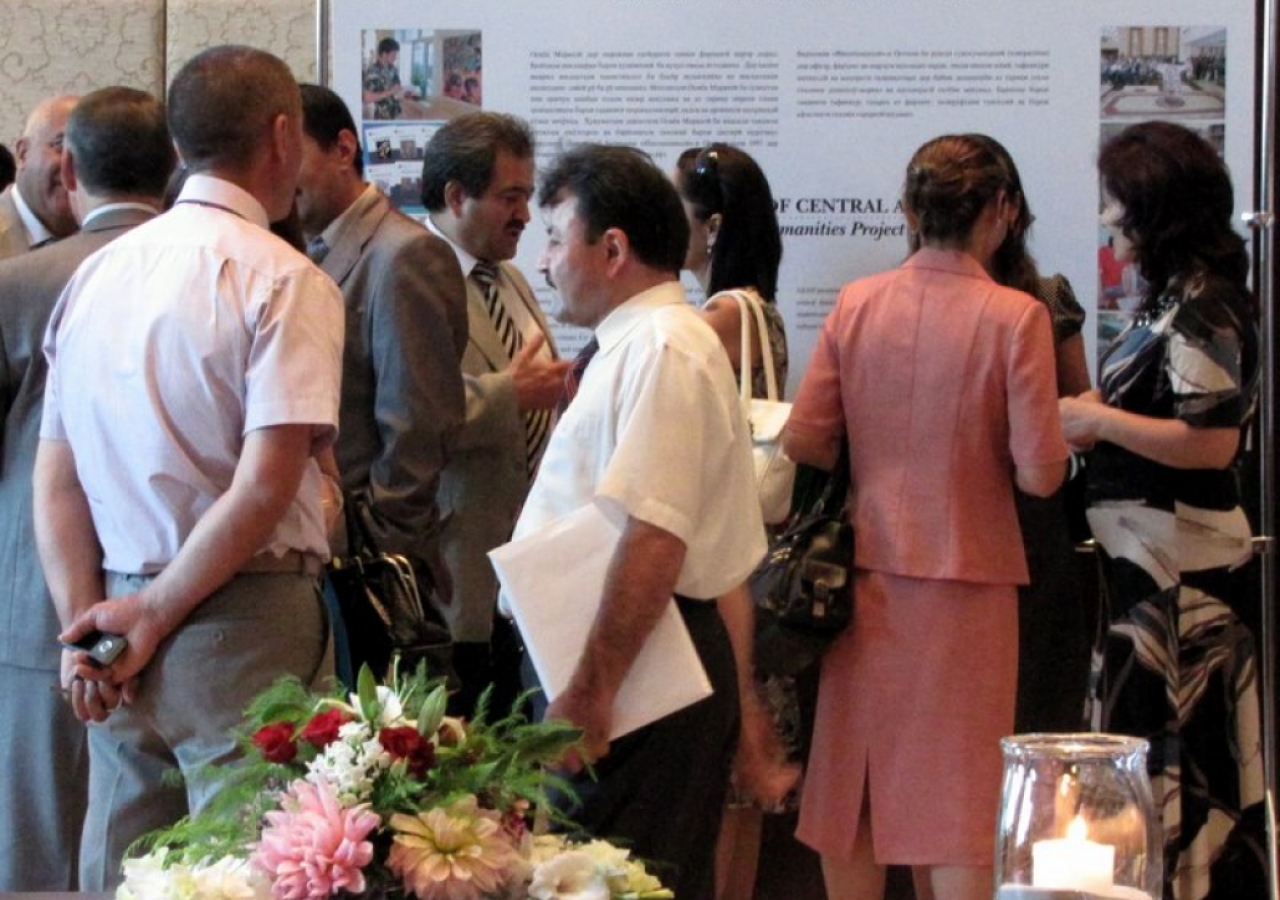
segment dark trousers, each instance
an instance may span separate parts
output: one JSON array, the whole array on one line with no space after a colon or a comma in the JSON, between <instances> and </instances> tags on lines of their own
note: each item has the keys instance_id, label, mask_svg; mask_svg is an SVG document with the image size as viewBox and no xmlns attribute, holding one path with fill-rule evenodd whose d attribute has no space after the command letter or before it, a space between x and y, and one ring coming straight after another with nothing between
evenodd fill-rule
<instances>
[{"instance_id":1,"label":"dark trousers","mask_svg":"<svg viewBox=\"0 0 1280 900\"><path fill-rule=\"evenodd\" d=\"M728 636L714 603L680 599L676 600L715 693L710 697L612 742L609 753L593 766L593 775L585 771L570 779L575 798L561 797L560 809L592 836L617 841L631 848L680 900L711 900L714 896L714 853L737 735L739 710L734 659Z\"/></svg>"}]
</instances>

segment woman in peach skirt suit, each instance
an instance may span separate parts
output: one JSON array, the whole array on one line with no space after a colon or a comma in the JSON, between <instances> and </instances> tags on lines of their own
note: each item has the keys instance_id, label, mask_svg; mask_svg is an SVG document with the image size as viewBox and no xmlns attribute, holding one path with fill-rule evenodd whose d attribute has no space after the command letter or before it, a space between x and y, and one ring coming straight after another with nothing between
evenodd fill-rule
<instances>
[{"instance_id":1,"label":"woman in peach skirt suit","mask_svg":"<svg viewBox=\"0 0 1280 900\"><path fill-rule=\"evenodd\" d=\"M797 835L821 854L829 900L882 898L886 864L914 866L917 894L924 900L989 900L1002 767L999 739L1013 728L1018 646L1016 586L1028 579L1012 487L1043 497L1058 489L1068 454L1057 416L1054 351L1048 312L1028 295L997 285L984 268L1019 212L1008 190L1009 174L986 143L963 134L932 139L916 152L905 176L904 207L922 246L900 268L847 285L827 320L794 405L784 445L793 459L831 469L843 437L849 440L852 483L850 510L856 534L855 619L823 661L815 730Z\"/></svg>"}]
</instances>

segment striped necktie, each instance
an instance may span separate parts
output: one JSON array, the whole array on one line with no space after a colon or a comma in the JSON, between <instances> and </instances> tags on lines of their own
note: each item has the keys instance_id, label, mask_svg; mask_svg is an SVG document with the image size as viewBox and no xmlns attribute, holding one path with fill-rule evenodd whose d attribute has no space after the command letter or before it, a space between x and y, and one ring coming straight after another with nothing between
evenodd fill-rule
<instances>
[{"instance_id":1,"label":"striped necktie","mask_svg":"<svg viewBox=\"0 0 1280 900\"><path fill-rule=\"evenodd\" d=\"M477 260L469 275L482 290L485 304L490 320L509 358L514 358L523 345L523 338L500 295L497 280L498 264ZM527 471L532 477L548 438L551 425L551 410L541 409L525 412L526 454Z\"/></svg>"}]
</instances>

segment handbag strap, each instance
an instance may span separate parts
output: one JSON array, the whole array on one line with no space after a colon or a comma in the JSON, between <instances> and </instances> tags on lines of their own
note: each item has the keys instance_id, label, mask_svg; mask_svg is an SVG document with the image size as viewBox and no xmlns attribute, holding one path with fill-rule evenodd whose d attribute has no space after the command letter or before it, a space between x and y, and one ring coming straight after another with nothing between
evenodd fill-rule
<instances>
[{"instance_id":1,"label":"handbag strap","mask_svg":"<svg viewBox=\"0 0 1280 900\"><path fill-rule=\"evenodd\" d=\"M771 343L768 339L766 320L759 301L747 291L732 290L721 292L715 296L732 296L739 306L741 327L740 339L739 388L741 401L746 405L752 400L752 360L751 322L755 322L760 358L765 372L766 394L765 400L776 401L779 397Z\"/></svg>"},{"instance_id":2,"label":"handbag strap","mask_svg":"<svg viewBox=\"0 0 1280 900\"><path fill-rule=\"evenodd\" d=\"M347 552L348 556L352 558L377 555L378 551L358 508L359 504L356 495L344 489L343 494L343 512L346 536Z\"/></svg>"},{"instance_id":3,"label":"handbag strap","mask_svg":"<svg viewBox=\"0 0 1280 900\"><path fill-rule=\"evenodd\" d=\"M838 460L830 473L822 492L812 508L815 513L823 515L837 515L845 504L850 486L850 455L848 438L842 439Z\"/></svg>"}]
</instances>

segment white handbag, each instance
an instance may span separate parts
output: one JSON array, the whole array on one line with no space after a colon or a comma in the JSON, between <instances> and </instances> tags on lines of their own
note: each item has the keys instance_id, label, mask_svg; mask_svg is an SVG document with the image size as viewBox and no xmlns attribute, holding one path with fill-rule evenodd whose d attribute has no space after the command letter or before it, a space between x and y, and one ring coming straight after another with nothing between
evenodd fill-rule
<instances>
[{"instance_id":1,"label":"white handbag","mask_svg":"<svg viewBox=\"0 0 1280 900\"><path fill-rule=\"evenodd\" d=\"M778 524L786 518L790 511L795 474L795 463L786 456L781 447L781 437L791 410L791 404L780 400L771 345L769 340L764 314L756 298L744 291L727 291L739 304L741 324L739 380L740 397L751 427L753 456L759 497L765 524ZM760 358L765 375L766 396L758 399L752 396L751 321L756 324Z\"/></svg>"}]
</instances>

